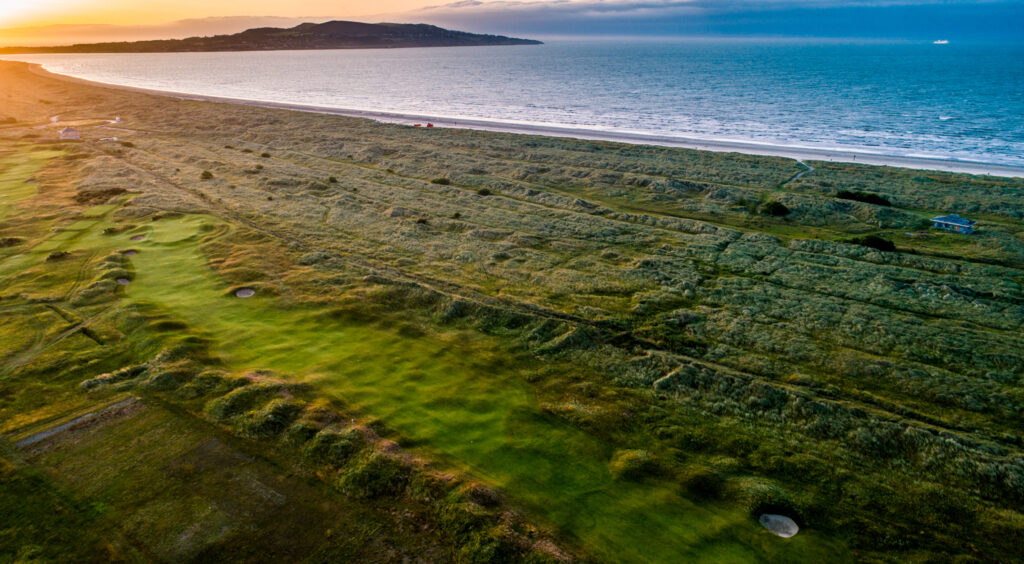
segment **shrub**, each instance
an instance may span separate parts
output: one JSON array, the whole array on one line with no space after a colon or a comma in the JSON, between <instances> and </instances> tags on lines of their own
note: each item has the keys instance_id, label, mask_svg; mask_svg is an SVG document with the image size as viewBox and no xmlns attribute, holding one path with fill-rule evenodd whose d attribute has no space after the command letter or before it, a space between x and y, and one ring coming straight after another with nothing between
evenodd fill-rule
<instances>
[{"instance_id":1,"label":"shrub","mask_svg":"<svg viewBox=\"0 0 1024 564\"><path fill-rule=\"evenodd\" d=\"M265 167L261 164L256 164L254 167L255 170L263 170L264 168Z\"/></svg>"},{"instance_id":2,"label":"shrub","mask_svg":"<svg viewBox=\"0 0 1024 564\"><path fill-rule=\"evenodd\" d=\"M429 223L427 218L418 218L416 221L417 224L425 225Z\"/></svg>"},{"instance_id":3,"label":"shrub","mask_svg":"<svg viewBox=\"0 0 1024 564\"><path fill-rule=\"evenodd\" d=\"M260 156L263 158L268 158L271 156L270 153L266 152L262 152Z\"/></svg>"},{"instance_id":4,"label":"shrub","mask_svg":"<svg viewBox=\"0 0 1024 564\"><path fill-rule=\"evenodd\" d=\"M485 188L482 188L477 191L477 195L483 196L487 196L492 195L492 193L489 189Z\"/></svg>"},{"instance_id":5,"label":"shrub","mask_svg":"<svg viewBox=\"0 0 1024 564\"><path fill-rule=\"evenodd\" d=\"M122 368L111 373L106 373L84 381L80 383L79 388L83 391L90 391L107 385L125 381L135 378L147 370L145 365L137 365Z\"/></svg>"},{"instance_id":6,"label":"shrub","mask_svg":"<svg viewBox=\"0 0 1024 564\"><path fill-rule=\"evenodd\" d=\"M134 148L135 146L132 142L124 141L126 142L121 142L120 145L127 148Z\"/></svg>"},{"instance_id":7,"label":"shrub","mask_svg":"<svg viewBox=\"0 0 1024 564\"><path fill-rule=\"evenodd\" d=\"M351 495L364 498L375 498L387 495L397 495L404 489L410 477L411 469L402 461L395 457L377 453L360 463L343 472L337 483L340 488Z\"/></svg>"},{"instance_id":8,"label":"shrub","mask_svg":"<svg viewBox=\"0 0 1024 564\"><path fill-rule=\"evenodd\" d=\"M792 499L789 493L779 485L763 478L748 477L730 481L729 496L737 502L753 516L758 516L762 513L776 513L788 516L798 522L802 521L802 512L800 508Z\"/></svg>"},{"instance_id":9,"label":"shrub","mask_svg":"<svg viewBox=\"0 0 1024 564\"><path fill-rule=\"evenodd\" d=\"M241 150L241 152L246 153L251 153L255 152L251 149L245 148Z\"/></svg>"},{"instance_id":10,"label":"shrub","mask_svg":"<svg viewBox=\"0 0 1024 564\"><path fill-rule=\"evenodd\" d=\"M720 474L712 468L704 466L700 466L690 470L682 476L681 483L687 492L694 497L706 499L714 499L721 496L724 484L724 480Z\"/></svg>"},{"instance_id":11,"label":"shrub","mask_svg":"<svg viewBox=\"0 0 1024 564\"><path fill-rule=\"evenodd\" d=\"M747 212L752 214L757 211L758 201L755 199L749 199L741 197L736 200L736 205L745 208Z\"/></svg>"},{"instance_id":12,"label":"shrub","mask_svg":"<svg viewBox=\"0 0 1024 564\"><path fill-rule=\"evenodd\" d=\"M657 473L659 469L659 465L651 453L645 450L620 450L615 452L609 464L609 471L615 479L632 480L639 480Z\"/></svg>"},{"instance_id":13,"label":"shrub","mask_svg":"<svg viewBox=\"0 0 1024 564\"><path fill-rule=\"evenodd\" d=\"M301 410L301 406L295 401L278 398L271 401L262 408L256 411L248 413L241 423L240 428L243 434L251 438L264 439L273 437L283 432Z\"/></svg>"},{"instance_id":14,"label":"shrub","mask_svg":"<svg viewBox=\"0 0 1024 564\"><path fill-rule=\"evenodd\" d=\"M443 185L450 185L451 183L450 179L442 177L440 178L436 178L431 180L430 182L434 184Z\"/></svg>"},{"instance_id":15,"label":"shrub","mask_svg":"<svg viewBox=\"0 0 1024 564\"><path fill-rule=\"evenodd\" d=\"M331 183L337 183L338 181L336 177L335 176L331 176L328 178L328 182Z\"/></svg>"},{"instance_id":16,"label":"shrub","mask_svg":"<svg viewBox=\"0 0 1024 564\"><path fill-rule=\"evenodd\" d=\"M303 455L307 460L316 464L330 466L339 466L344 463L352 456L361 449L365 441L361 433L353 429L348 429L342 432L337 432L325 430L316 433L303 449Z\"/></svg>"},{"instance_id":17,"label":"shrub","mask_svg":"<svg viewBox=\"0 0 1024 564\"><path fill-rule=\"evenodd\" d=\"M142 384L145 389L157 391L167 391L175 389L191 379L194 373L187 370L165 370L152 373Z\"/></svg>"},{"instance_id":18,"label":"shrub","mask_svg":"<svg viewBox=\"0 0 1024 564\"><path fill-rule=\"evenodd\" d=\"M233 149L235 148L231 145L228 144L223 146L225 147L223 148L228 149Z\"/></svg>"},{"instance_id":19,"label":"shrub","mask_svg":"<svg viewBox=\"0 0 1024 564\"><path fill-rule=\"evenodd\" d=\"M789 208L780 202L773 200L771 200L764 203L762 207L762 214L779 217L788 215L791 211Z\"/></svg>"},{"instance_id":20,"label":"shrub","mask_svg":"<svg viewBox=\"0 0 1024 564\"><path fill-rule=\"evenodd\" d=\"M509 562L521 561L522 557L518 548L507 539L495 536L487 531L478 531L462 541L458 552L456 560L467 564Z\"/></svg>"},{"instance_id":21,"label":"shrub","mask_svg":"<svg viewBox=\"0 0 1024 564\"><path fill-rule=\"evenodd\" d=\"M198 375L190 381L179 391L179 395L186 399L195 399L210 394L216 390L225 388L225 384L230 385L245 382L240 379L233 379L227 382L223 374L213 371L208 371Z\"/></svg>"},{"instance_id":22,"label":"shrub","mask_svg":"<svg viewBox=\"0 0 1024 564\"><path fill-rule=\"evenodd\" d=\"M213 174L209 171L208 170L204 170L199 177L203 180L208 180L213 178Z\"/></svg>"},{"instance_id":23,"label":"shrub","mask_svg":"<svg viewBox=\"0 0 1024 564\"><path fill-rule=\"evenodd\" d=\"M896 246L892 241L873 235L868 235L864 237L848 239L848 242L854 244L872 248L883 251L890 252L896 252Z\"/></svg>"},{"instance_id":24,"label":"shrub","mask_svg":"<svg viewBox=\"0 0 1024 564\"><path fill-rule=\"evenodd\" d=\"M287 443L293 446L301 446L314 437L318 431L317 427L310 421L298 421L291 425L286 431L284 439Z\"/></svg>"},{"instance_id":25,"label":"shrub","mask_svg":"<svg viewBox=\"0 0 1024 564\"><path fill-rule=\"evenodd\" d=\"M461 218L461 213L459 212L454 212L451 217L453 218L451 219L457 219Z\"/></svg>"},{"instance_id":26,"label":"shrub","mask_svg":"<svg viewBox=\"0 0 1024 564\"><path fill-rule=\"evenodd\" d=\"M867 192L841 190L836 195L837 198L858 201L871 204L883 206L891 206L891 202L887 199L879 195Z\"/></svg>"},{"instance_id":27,"label":"shrub","mask_svg":"<svg viewBox=\"0 0 1024 564\"><path fill-rule=\"evenodd\" d=\"M243 413L253 407L259 402L278 391L277 386L262 384L250 384L233 390L224 396L214 399L206 405L206 413L216 421L222 421Z\"/></svg>"}]
</instances>

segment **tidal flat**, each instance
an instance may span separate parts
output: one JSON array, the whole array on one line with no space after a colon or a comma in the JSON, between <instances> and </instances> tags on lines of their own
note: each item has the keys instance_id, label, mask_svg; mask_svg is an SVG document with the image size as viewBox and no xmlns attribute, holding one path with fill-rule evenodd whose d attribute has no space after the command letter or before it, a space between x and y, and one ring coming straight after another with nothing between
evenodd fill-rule
<instances>
[{"instance_id":1,"label":"tidal flat","mask_svg":"<svg viewBox=\"0 0 1024 564\"><path fill-rule=\"evenodd\" d=\"M384 124L363 119L179 99L69 82L5 61L0 67L0 282L0 560L236 560L528 562L828 561L1014 561L1024 543L1024 286L1024 180L500 133ZM931 230L929 217L955 212L980 222L972 236ZM786 539L761 526L762 515L790 519L799 532ZM64 127L79 129L82 141L57 142Z\"/></svg>"}]
</instances>

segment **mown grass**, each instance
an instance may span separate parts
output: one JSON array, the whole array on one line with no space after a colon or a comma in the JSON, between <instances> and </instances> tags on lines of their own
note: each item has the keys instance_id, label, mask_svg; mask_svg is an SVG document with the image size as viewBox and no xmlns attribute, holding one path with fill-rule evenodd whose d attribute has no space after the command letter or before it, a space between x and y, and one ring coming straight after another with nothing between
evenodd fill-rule
<instances>
[{"instance_id":1,"label":"mown grass","mask_svg":"<svg viewBox=\"0 0 1024 564\"><path fill-rule=\"evenodd\" d=\"M188 215L163 219L112 235L104 234L112 207L100 208L31 250L25 260L39 260L45 252L72 247L93 256L107 256L129 246L139 251L124 263L133 271L132 283L112 290L107 300L121 296L185 321L190 331L211 339L211 351L231 370L269 369L310 384L359 413L375 418L423 453L478 476L503 489L532 515L580 539L595 555L611 559L671 558L680 554L729 560L761 554L809 558L816 554L837 554L835 545L811 533L794 543L772 543L752 522L748 513L721 505L690 502L671 483L657 482L621 484L608 466L616 449L560 420L544 414L525 380L537 368L532 360L506 351L498 341L467 330L410 332L416 320L389 314L378 319L355 319L344 313L284 303L271 285L257 286L257 296L244 300L233 297L230 286L209 267L203 244L231 237L235 228L212 216ZM119 481L101 471L87 473L89 482L100 486ZM343 488L363 490L357 474L343 483ZM231 417L249 405L228 408L220 417Z\"/></svg>"},{"instance_id":2,"label":"mown grass","mask_svg":"<svg viewBox=\"0 0 1024 564\"><path fill-rule=\"evenodd\" d=\"M140 230L147 238L134 244L141 252L132 258L136 277L126 291L127 299L150 303L187 322L191 329L213 339L212 349L231 371L271 369L286 377L302 380L360 413L374 417L429 456L438 457L498 485L533 514L580 539L595 555L611 559L671 558L682 553L704 559L744 559L758 554L801 559L827 554L841 559L839 546L812 533L793 543L775 543L765 539L746 512L721 505L689 502L672 483L623 484L615 481L608 467L614 448L557 419L544 415L524 378L538 367L528 359L505 352L499 342L468 331L434 332L410 336L399 316L382 314L381 319L354 320L342 312L336 317L321 309L284 304L266 291L246 300L234 298L225 282L209 267L201 245L214 237L229 237L232 228L209 216L185 216L152 222ZM138 233L133 231L120 235L124 240Z\"/></svg>"}]
</instances>

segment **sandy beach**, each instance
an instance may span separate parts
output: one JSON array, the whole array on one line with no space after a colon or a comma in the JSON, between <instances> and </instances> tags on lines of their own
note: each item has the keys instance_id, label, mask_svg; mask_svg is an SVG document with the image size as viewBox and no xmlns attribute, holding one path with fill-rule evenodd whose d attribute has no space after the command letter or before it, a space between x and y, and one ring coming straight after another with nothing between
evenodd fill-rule
<instances>
[{"instance_id":1,"label":"sandy beach","mask_svg":"<svg viewBox=\"0 0 1024 564\"><path fill-rule=\"evenodd\" d=\"M348 109L214 96L150 89L93 81L50 72L38 64L31 64L34 72L68 81L190 100L249 105L259 107L338 115L371 119L381 122L413 125L430 123L439 128L457 128L483 130L497 132L675 147L718 152L727 152L829 162L844 162L893 167L1008 177L1024 178L1024 168L997 164L916 157L894 156L847 150L775 145L756 142L709 139L539 124L530 124L480 119L453 118L441 116Z\"/></svg>"}]
</instances>

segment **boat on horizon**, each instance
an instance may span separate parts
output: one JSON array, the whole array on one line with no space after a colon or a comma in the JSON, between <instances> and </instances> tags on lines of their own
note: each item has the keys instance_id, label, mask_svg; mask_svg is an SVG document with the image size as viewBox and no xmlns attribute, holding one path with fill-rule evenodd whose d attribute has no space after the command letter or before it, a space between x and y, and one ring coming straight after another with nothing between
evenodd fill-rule
<instances>
[{"instance_id":1,"label":"boat on horizon","mask_svg":"<svg viewBox=\"0 0 1024 564\"><path fill-rule=\"evenodd\" d=\"M933 41L934 46L935 45L944 45L949 44L949 41L944 39L940 39L942 40L937 40Z\"/></svg>"}]
</instances>

